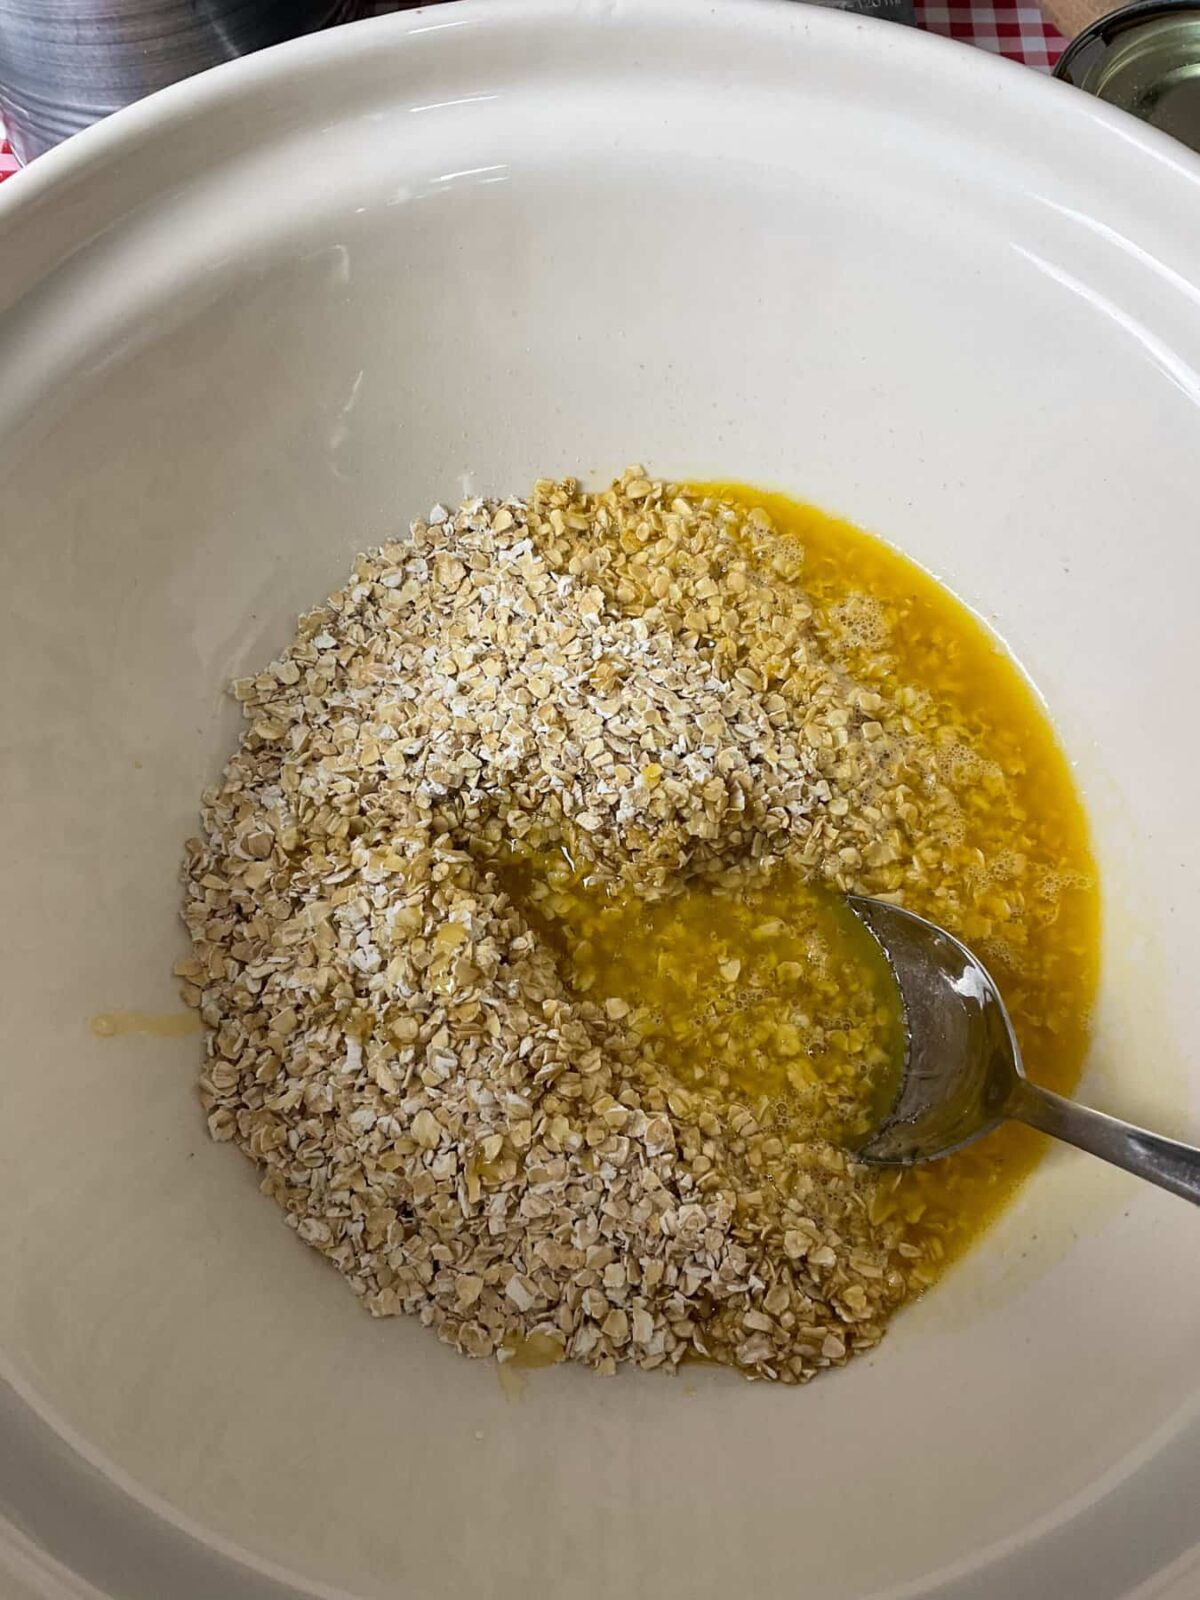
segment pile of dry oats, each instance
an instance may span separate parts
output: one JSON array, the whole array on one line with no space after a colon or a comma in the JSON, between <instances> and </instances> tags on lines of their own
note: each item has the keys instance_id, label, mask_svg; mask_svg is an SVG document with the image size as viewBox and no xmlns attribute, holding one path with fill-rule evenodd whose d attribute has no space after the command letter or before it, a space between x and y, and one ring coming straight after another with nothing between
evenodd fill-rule
<instances>
[{"instance_id":1,"label":"pile of dry oats","mask_svg":"<svg viewBox=\"0 0 1200 1600\"><path fill-rule=\"evenodd\" d=\"M636 469L601 495L543 480L528 501L474 501L453 514L439 507L406 535L359 559L346 586L300 622L295 642L266 672L235 684L247 727L219 786L203 796L203 834L187 844L185 917L195 954L178 968L209 1032L201 1092L213 1138L238 1142L297 1233L333 1261L375 1315L411 1312L467 1355L571 1357L608 1372L621 1360L652 1368L706 1356L759 1376L799 1382L877 1342L891 1313L935 1273L881 1179L748 1094L699 1092L672 1075L625 1002L580 991L507 884L511 864L563 851L590 882L651 900L772 861L839 888L896 893L913 860L914 797L903 781L909 711L855 682L815 630L799 584L803 552L772 532L768 517L647 481Z\"/></svg>"}]
</instances>

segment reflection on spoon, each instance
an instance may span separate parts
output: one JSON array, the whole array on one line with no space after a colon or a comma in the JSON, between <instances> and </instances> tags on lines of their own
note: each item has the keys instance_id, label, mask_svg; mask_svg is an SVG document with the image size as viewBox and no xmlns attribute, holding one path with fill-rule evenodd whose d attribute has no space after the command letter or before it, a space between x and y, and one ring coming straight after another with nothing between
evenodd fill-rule
<instances>
[{"instance_id":1,"label":"reflection on spoon","mask_svg":"<svg viewBox=\"0 0 1200 1600\"><path fill-rule=\"evenodd\" d=\"M1087 1108L1032 1083L1025 1077L1020 1052L1007 1010L992 977L974 954L944 929L889 902L852 896L848 903L881 945L895 977L903 1007L907 1040L900 1087L893 1104L854 1153L864 1162L908 1165L949 1154L1013 1118L1098 1156L1200 1205L1200 1151Z\"/></svg>"}]
</instances>

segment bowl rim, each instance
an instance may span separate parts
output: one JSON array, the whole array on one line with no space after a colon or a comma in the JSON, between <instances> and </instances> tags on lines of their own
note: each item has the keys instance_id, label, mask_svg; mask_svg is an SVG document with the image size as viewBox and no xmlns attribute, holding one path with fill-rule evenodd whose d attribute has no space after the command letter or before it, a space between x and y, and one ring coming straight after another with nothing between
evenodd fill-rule
<instances>
[{"instance_id":1,"label":"bowl rim","mask_svg":"<svg viewBox=\"0 0 1200 1600\"><path fill-rule=\"evenodd\" d=\"M772 34L785 24L796 25L796 0L757 0L752 10L733 0L713 0L701 10L684 0L575 0L567 12L553 0L455 0L452 17L427 5L360 19L301 36L209 68L149 94L75 134L14 173L0 189L0 229L18 220L21 209L43 199L66 180L80 178L123 148L153 134L161 136L289 74L351 61L402 38L466 28L475 33L552 24L574 27L639 25L649 19L686 19L689 30L721 31L736 13L740 33ZM801 25L819 49L850 45L889 57L896 70L912 62L935 62L940 77L1028 102L1045 113L1086 120L1162 161L1200 179L1200 157L1166 134L1119 109L1077 91L1074 105L1062 96L1072 86L1024 64L952 38L818 3L806 6Z\"/></svg>"},{"instance_id":2,"label":"bowl rim","mask_svg":"<svg viewBox=\"0 0 1200 1600\"><path fill-rule=\"evenodd\" d=\"M224 109L298 73L324 73L426 33L468 30L475 36L518 29L607 27L666 21L714 33L726 31L735 15L739 32L768 40L786 28L802 31L814 51L873 55L891 72L937 80L980 99L1004 100L1003 118L1018 118L1027 107L1042 125L1092 130L1117 147L1174 172L1200 189L1200 156L1126 113L1013 61L890 22L788 0L759 0L752 8L733 0L713 0L701 9L690 0L577 0L565 10L559 0L459 0L452 13L422 8L379 16L295 39L211 69L155 93L66 140L0 186L0 242L37 228L68 188L87 183L127 152L190 130L193 136ZM68 1426L0 1373L0 1422L22 1412L44 1435L46 1458L69 1451L69 1468L82 1481L102 1472L114 1501L125 1502L123 1515L154 1523L169 1539L191 1541L206 1561L234 1562L255 1596L350 1596L283 1570L199 1527L148 1488L129 1480L72 1435ZM60 1597L102 1594L9 1519L0 1494L0 1567L47 1585L40 1593ZM1144 1442L1143 1452L1089 1489L1084 1508L1098 1518L1145 1458L1178 1445L1185 1418ZM1004 1559L1011 1551L1003 1543L974 1554L968 1567L944 1570L917 1585L888 1591L891 1600L951 1594L966 1572ZM1166 1597L1178 1574L1180 1596L1200 1560L1200 1547L1184 1552L1176 1569L1159 1570L1142 1593ZM1062 1529L1070 1504L1051 1518L1022 1530L1020 1545L1032 1545ZM172 185L167 171L147 196L152 203ZM47 268L33 261L25 276L37 283ZM0 278L0 316L12 298ZM81 224L74 248L91 237ZM1200 1457L1200 1437L1187 1447ZM17 270L15 298L23 293Z\"/></svg>"}]
</instances>

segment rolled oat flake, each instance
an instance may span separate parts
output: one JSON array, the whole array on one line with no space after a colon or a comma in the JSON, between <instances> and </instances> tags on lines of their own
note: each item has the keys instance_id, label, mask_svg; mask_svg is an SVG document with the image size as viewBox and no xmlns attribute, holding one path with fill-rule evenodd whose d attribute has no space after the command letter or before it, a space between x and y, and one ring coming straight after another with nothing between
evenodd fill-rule
<instances>
[{"instance_id":1,"label":"rolled oat flake","mask_svg":"<svg viewBox=\"0 0 1200 1600\"><path fill-rule=\"evenodd\" d=\"M1139 0L1092 23L1071 42L1059 62L1054 75L1118 107L1200 151L1200 4L1193 0Z\"/></svg>"}]
</instances>

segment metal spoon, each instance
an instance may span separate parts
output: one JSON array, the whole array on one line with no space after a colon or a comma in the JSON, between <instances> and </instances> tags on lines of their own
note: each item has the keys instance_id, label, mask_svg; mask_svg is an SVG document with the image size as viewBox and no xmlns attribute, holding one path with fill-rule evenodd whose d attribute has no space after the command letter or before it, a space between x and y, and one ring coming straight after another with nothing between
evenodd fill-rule
<instances>
[{"instance_id":1,"label":"metal spoon","mask_svg":"<svg viewBox=\"0 0 1200 1600\"><path fill-rule=\"evenodd\" d=\"M887 902L851 896L848 903L882 947L897 981L905 1016L907 1047L901 1085L893 1106L855 1153L865 1162L907 1165L945 1155L977 1139L1008 1119L1015 1119L1079 1147L1200 1205L1200 1151L1077 1104L1027 1080L1012 1025L994 980L970 950L939 926Z\"/></svg>"}]
</instances>

